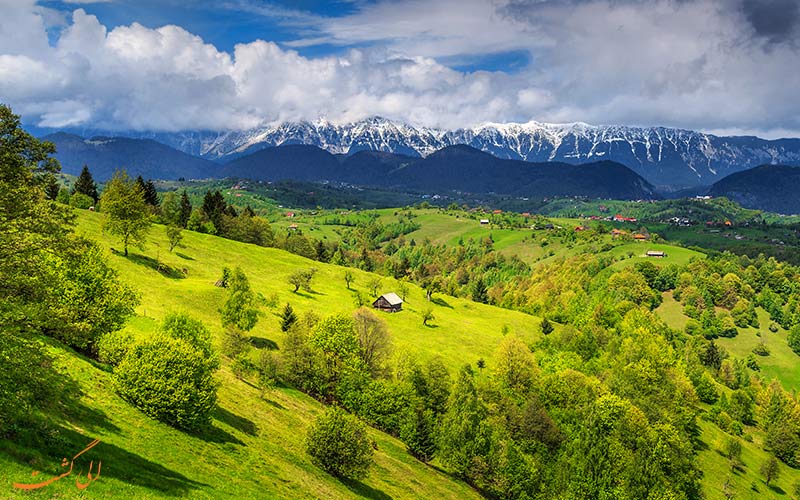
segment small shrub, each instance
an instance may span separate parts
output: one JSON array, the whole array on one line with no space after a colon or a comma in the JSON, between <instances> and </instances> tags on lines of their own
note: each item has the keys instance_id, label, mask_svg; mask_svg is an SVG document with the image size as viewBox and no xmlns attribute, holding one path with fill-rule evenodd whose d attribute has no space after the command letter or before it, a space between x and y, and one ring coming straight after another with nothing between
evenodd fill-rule
<instances>
[{"instance_id":1,"label":"small shrub","mask_svg":"<svg viewBox=\"0 0 800 500\"><path fill-rule=\"evenodd\" d=\"M770 352L768 348L765 343L761 341L753 348L752 352L757 355L762 356L769 356Z\"/></svg>"},{"instance_id":2,"label":"small shrub","mask_svg":"<svg viewBox=\"0 0 800 500\"><path fill-rule=\"evenodd\" d=\"M373 447L367 435L366 426L356 417L348 414L343 409L336 407L330 407L315 420L308 432L306 443L307 452L311 457L312 463L336 476L353 479L360 479L366 476L372 463Z\"/></svg>"},{"instance_id":3,"label":"small shrub","mask_svg":"<svg viewBox=\"0 0 800 500\"><path fill-rule=\"evenodd\" d=\"M69 200L69 205L75 208L82 209L87 209L95 205L94 200L90 197L82 193L73 193Z\"/></svg>"}]
</instances>

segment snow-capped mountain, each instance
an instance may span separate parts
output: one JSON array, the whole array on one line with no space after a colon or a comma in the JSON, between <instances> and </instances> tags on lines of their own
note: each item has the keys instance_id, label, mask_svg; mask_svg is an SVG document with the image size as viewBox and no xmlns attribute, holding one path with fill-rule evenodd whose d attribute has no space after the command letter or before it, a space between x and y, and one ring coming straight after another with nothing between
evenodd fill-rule
<instances>
[{"instance_id":1,"label":"snow-capped mountain","mask_svg":"<svg viewBox=\"0 0 800 500\"><path fill-rule=\"evenodd\" d=\"M720 137L693 131L659 127L645 128L618 126L594 126L583 123L549 124L536 122L497 124L491 123L472 128L447 130L412 126L378 117L374 117L349 124L336 124L325 120L283 123L245 131L212 132L140 133L135 136L155 139L187 153L216 161L223 162L269 147L288 144L314 145L336 154L352 154L365 149L424 157L447 146L465 144L504 159L515 159L535 162L558 161L576 164L605 160L616 161L629 167L657 186L675 188L709 185L732 173L764 164L800 165L800 139L766 140L754 137Z\"/></svg>"}]
</instances>

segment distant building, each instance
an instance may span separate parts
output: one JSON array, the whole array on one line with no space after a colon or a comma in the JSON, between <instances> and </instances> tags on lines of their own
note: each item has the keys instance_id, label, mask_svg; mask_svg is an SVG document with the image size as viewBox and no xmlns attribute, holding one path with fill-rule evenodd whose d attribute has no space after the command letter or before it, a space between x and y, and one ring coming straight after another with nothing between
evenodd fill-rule
<instances>
[{"instance_id":1,"label":"distant building","mask_svg":"<svg viewBox=\"0 0 800 500\"><path fill-rule=\"evenodd\" d=\"M480 219L480 224L483 225L488 225L490 221L487 219Z\"/></svg>"},{"instance_id":2,"label":"distant building","mask_svg":"<svg viewBox=\"0 0 800 500\"><path fill-rule=\"evenodd\" d=\"M491 213L496 214L501 214L502 212L502 210L498 209L496 209Z\"/></svg>"},{"instance_id":3,"label":"distant building","mask_svg":"<svg viewBox=\"0 0 800 500\"><path fill-rule=\"evenodd\" d=\"M401 311L402 307L403 300L396 294L391 292L384 294L374 301L372 305L374 308L379 309L386 312L397 312Z\"/></svg>"},{"instance_id":4,"label":"distant building","mask_svg":"<svg viewBox=\"0 0 800 500\"><path fill-rule=\"evenodd\" d=\"M632 217L627 217L623 216L620 214L616 214L613 218L614 221L619 222L637 222L637 219Z\"/></svg>"},{"instance_id":5,"label":"distant building","mask_svg":"<svg viewBox=\"0 0 800 500\"><path fill-rule=\"evenodd\" d=\"M287 212L286 215L286 217L292 218L295 217L295 213L293 212Z\"/></svg>"},{"instance_id":6,"label":"distant building","mask_svg":"<svg viewBox=\"0 0 800 500\"><path fill-rule=\"evenodd\" d=\"M651 250L646 252L646 257L663 258L667 256L667 254L663 251L657 251Z\"/></svg>"},{"instance_id":7,"label":"distant building","mask_svg":"<svg viewBox=\"0 0 800 500\"><path fill-rule=\"evenodd\" d=\"M633 235L633 238L636 240L642 241L648 239L648 236L644 234L640 233L637 233Z\"/></svg>"},{"instance_id":8,"label":"distant building","mask_svg":"<svg viewBox=\"0 0 800 500\"><path fill-rule=\"evenodd\" d=\"M288 226L288 229L292 231L296 231L298 229L298 225L296 224L292 224Z\"/></svg>"}]
</instances>

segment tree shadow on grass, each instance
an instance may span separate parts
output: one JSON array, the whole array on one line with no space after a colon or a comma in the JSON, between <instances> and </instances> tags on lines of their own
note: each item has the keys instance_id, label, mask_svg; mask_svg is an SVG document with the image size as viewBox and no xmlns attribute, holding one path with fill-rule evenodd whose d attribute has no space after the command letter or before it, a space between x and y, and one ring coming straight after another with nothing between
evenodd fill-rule
<instances>
[{"instance_id":1,"label":"tree shadow on grass","mask_svg":"<svg viewBox=\"0 0 800 500\"><path fill-rule=\"evenodd\" d=\"M159 272L163 276L172 279L185 279L186 275L182 270L168 265L153 258L145 255L131 253L127 256L117 250L112 248L111 251L116 255L121 256L134 263Z\"/></svg>"},{"instance_id":2,"label":"tree shadow on grass","mask_svg":"<svg viewBox=\"0 0 800 500\"><path fill-rule=\"evenodd\" d=\"M452 306L447 302L443 299L439 297L431 298L431 302L437 305L451 309L453 309L453 306Z\"/></svg>"},{"instance_id":3,"label":"tree shadow on grass","mask_svg":"<svg viewBox=\"0 0 800 500\"><path fill-rule=\"evenodd\" d=\"M352 492L358 496L375 500L391 500L394 498L385 493L359 481L343 478L339 478L340 482L348 488Z\"/></svg>"},{"instance_id":4,"label":"tree shadow on grass","mask_svg":"<svg viewBox=\"0 0 800 500\"><path fill-rule=\"evenodd\" d=\"M187 260L193 261L195 260L194 258L180 252L175 252L175 255L182 259Z\"/></svg>"},{"instance_id":5,"label":"tree shadow on grass","mask_svg":"<svg viewBox=\"0 0 800 500\"><path fill-rule=\"evenodd\" d=\"M250 336L250 341L253 346L258 349L278 350L278 346L276 342L270 339L265 338L261 337L254 337Z\"/></svg>"},{"instance_id":6,"label":"tree shadow on grass","mask_svg":"<svg viewBox=\"0 0 800 500\"><path fill-rule=\"evenodd\" d=\"M213 414L213 417L221 422L226 424L236 429L245 434L252 436L256 436L258 432L258 427L254 422L246 418L239 416L220 406L217 407Z\"/></svg>"},{"instance_id":7,"label":"tree shadow on grass","mask_svg":"<svg viewBox=\"0 0 800 500\"><path fill-rule=\"evenodd\" d=\"M786 495L786 492L780 487L774 484L772 484L767 487L774 492L779 495Z\"/></svg>"},{"instance_id":8,"label":"tree shadow on grass","mask_svg":"<svg viewBox=\"0 0 800 500\"><path fill-rule=\"evenodd\" d=\"M433 324L425 324L422 326L424 326L430 329L434 329L439 328L439 325Z\"/></svg>"},{"instance_id":9,"label":"tree shadow on grass","mask_svg":"<svg viewBox=\"0 0 800 500\"><path fill-rule=\"evenodd\" d=\"M293 292L295 296L296 295L304 298L313 299L315 300L317 298L312 295L308 293L304 293L304 292L297 290L299 291Z\"/></svg>"},{"instance_id":10,"label":"tree shadow on grass","mask_svg":"<svg viewBox=\"0 0 800 500\"><path fill-rule=\"evenodd\" d=\"M207 442L211 442L221 444L225 444L244 445L244 443L240 440L226 431L212 424L213 423L202 429L195 431L187 432L187 434ZM224 421L221 418L220 421Z\"/></svg>"},{"instance_id":11,"label":"tree shadow on grass","mask_svg":"<svg viewBox=\"0 0 800 500\"><path fill-rule=\"evenodd\" d=\"M191 490L208 485L191 479L160 464L126 450L116 445L102 441L75 459L71 475L77 477L80 473L88 470L91 461L96 468L101 462L101 476L106 478L110 477L129 484L142 487L156 491L163 495L179 497L187 495ZM53 477L65 471L60 466L62 458L66 457L68 461L88 446L93 440L93 436L81 434L72 429L59 426L55 431L58 437L57 442L43 437L39 443L26 443L25 448L17 447L9 456L23 465L31 466L40 471L43 478ZM28 483L31 477L13 478L22 483ZM45 436L53 434L51 430Z\"/></svg>"}]
</instances>

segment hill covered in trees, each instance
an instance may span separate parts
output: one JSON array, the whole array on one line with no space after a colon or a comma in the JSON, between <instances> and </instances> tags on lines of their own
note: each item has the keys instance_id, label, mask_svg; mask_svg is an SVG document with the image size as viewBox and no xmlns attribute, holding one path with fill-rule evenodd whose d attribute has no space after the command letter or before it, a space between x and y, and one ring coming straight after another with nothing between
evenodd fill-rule
<instances>
[{"instance_id":1,"label":"hill covered in trees","mask_svg":"<svg viewBox=\"0 0 800 500\"><path fill-rule=\"evenodd\" d=\"M755 168L732 174L718 181L710 187L708 193L713 196L723 196L735 201L744 207L784 214L800 214L800 198L798 194L800 190L800 167L777 165L762 165Z\"/></svg>"}]
</instances>

